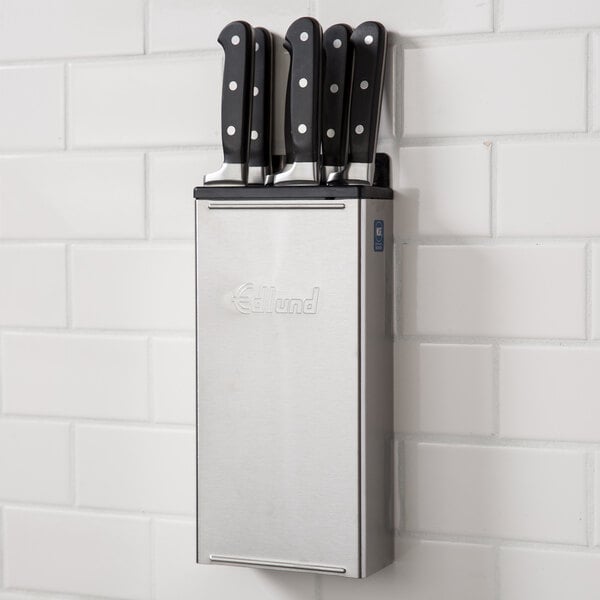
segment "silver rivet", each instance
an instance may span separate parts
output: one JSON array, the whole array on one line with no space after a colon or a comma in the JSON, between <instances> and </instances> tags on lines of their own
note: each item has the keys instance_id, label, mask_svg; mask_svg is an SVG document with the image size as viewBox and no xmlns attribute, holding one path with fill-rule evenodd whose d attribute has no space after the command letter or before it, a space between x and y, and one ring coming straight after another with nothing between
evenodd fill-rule
<instances>
[{"instance_id":1,"label":"silver rivet","mask_svg":"<svg viewBox=\"0 0 600 600\"><path fill-rule=\"evenodd\" d=\"M335 130L333 129L328 129L326 133L328 138L334 138L335 134Z\"/></svg>"},{"instance_id":2,"label":"silver rivet","mask_svg":"<svg viewBox=\"0 0 600 600\"><path fill-rule=\"evenodd\" d=\"M238 45L240 42L240 37L237 35L233 35L231 39L231 43L234 45Z\"/></svg>"},{"instance_id":3,"label":"silver rivet","mask_svg":"<svg viewBox=\"0 0 600 600\"><path fill-rule=\"evenodd\" d=\"M230 81L228 85L229 89L229 90L234 91L236 90L238 86L237 87L237 82L233 81Z\"/></svg>"},{"instance_id":4,"label":"silver rivet","mask_svg":"<svg viewBox=\"0 0 600 600\"><path fill-rule=\"evenodd\" d=\"M255 51L258 51L260 47L259 43L257 42L255 42Z\"/></svg>"},{"instance_id":5,"label":"silver rivet","mask_svg":"<svg viewBox=\"0 0 600 600\"><path fill-rule=\"evenodd\" d=\"M231 126L228 126L226 131L229 136L233 136L235 134L236 130L236 128L235 127L230 125Z\"/></svg>"},{"instance_id":6,"label":"silver rivet","mask_svg":"<svg viewBox=\"0 0 600 600\"><path fill-rule=\"evenodd\" d=\"M300 78L298 82L299 87L304 88L306 88L308 84L308 82L306 78Z\"/></svg>"},{"instance_id":7,"label":"silver rivet","mask_svg":"<svg viewBox=\"0 0 600 600\"><path fill-rule=\"evenodd\" d=\"M337 93L339 89L338 85L334 83L335 84L331 84L330 89L329 87L331 93Z\"/></svg>"},{"instance_id":8,"label":"silver rivet","mask_svg":"<svg viewBox=\"0 0 600 600\"><path fill-rule=\"evenodd\" d=\"M251 139L253 140L257 140L259 136L258 137L258 132L256 130L252 130L251 133Z\"/></svg>"},{"instance_id":9,"label":"silver rivet","mask_svg":"<svg viewBox=\"0 0 600 600\"><path fill-rule=\"evenodd\" d=\"M299 37L301 41L307 41L309 38L309 34L306 32L301 32L300 36Z\"/></svg>"},{"instance_id":10,"label":"silver rivet","mask_svg":"<svg viewBox=\"0 0 600 600\"><path fill-rule=\"evenodd\" d=\"M253 89L253 96L257 96L259 93L259 91L258 87L255 86Z\"/></svg>"},{"instance_id":11,"label":"silver rivet","mask_svg":"<svg viewBox=\"0 0 600 600\"><path fill-rule=\"evenodd\" d=\"M333 42L333 47L337 49L341 47L342 45L342 41L339 39L335 39Z\"/></svg>"},{"instance_id":12,"label":"silver rivet","mask_svg":"<svg viewBox=\"0 0 600 600\"><path fill-rule=\"evenodd\" d=\"M356 126L355 129L356 134L360 135L361 134L364 132L364 128L363 125L360 124Z\"/></svg>"},{"instance_id":13,"label":"silver rivet","mask_svg":"<svg viewBox=\"0 0 600 600\"><path fill-rule=\"evenodd\" d=\"M369 85L368 81L364 80L360 82L360 87L362 90L366 90L369 86Z\"/></svg>"},{"instance_id":14,"label":"silver rivet","mask_svg":"<svg viewBox=\"0 0 600 600\"><path fill-rule=\"evenodd\" d=\"M370 45L373 43L374 39L372 35L367 35L364 39L364 41L366 45Z\"/></svg>"},{"instance_id":15,"label":"silver rivet","mask_svg":"<svg viewBox=\"0 0 600 600\"><path fill-rule=\"evenodd\" d=\"M304 124L300 124L298 127L298 131L301 135L302 134L306 133L307 129L307 126Z\"/></svg>"}]
</instances>

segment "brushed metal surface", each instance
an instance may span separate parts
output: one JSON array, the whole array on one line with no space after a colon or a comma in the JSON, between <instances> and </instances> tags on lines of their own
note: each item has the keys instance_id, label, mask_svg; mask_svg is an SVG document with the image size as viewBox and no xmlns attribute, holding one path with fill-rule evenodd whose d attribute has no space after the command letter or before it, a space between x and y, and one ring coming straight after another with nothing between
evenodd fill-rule
<instances>
[{"instance_id":1,"label":"brushed metal surface","mask_svg":"<svg viewBox=\"0 0 600 600\"><path fill-rule=\"evenodd\" d=\"M345 209L339 210L210 210L205 202L197 201L197 256L198 492L199 562L210 562L210 555L253 557L257 560L333 565L345 569L345 575L356 577L360 575L359 444L359 329L358 325L359 273L359 201L349 200Z\"/></svg>"},{"instance_id":2,"label":"brushed metal surface","mask_svg":"<svg viewBox=\"0 0 600 600\"><path fill-rule=\"evenodd\" d=\"M317 572L363 578L393 562L391 460L393 388L392 339L393 284L392 203L389 199L200 200L196 201L198 444L198 562ZM374 221L385 223L384 251L374 251Z\"/></svg>"}]
</instances>

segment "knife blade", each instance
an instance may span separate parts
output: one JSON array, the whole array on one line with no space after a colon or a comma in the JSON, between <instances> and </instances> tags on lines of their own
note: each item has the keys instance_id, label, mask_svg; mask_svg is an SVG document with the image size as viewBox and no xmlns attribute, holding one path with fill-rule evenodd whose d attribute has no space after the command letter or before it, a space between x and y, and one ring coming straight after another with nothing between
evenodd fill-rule
<instances>
[{"instance_id":1,"label":"knife blade","mask_svg":"<svg viewBox=\"0 0 600 600\"><path fill-rule=\"evenodd\" d=\"M315 185L319 183L320 118L320 92L322 49L322 31L318 21L309 17L302 17L293 22L287 31L284 46L290 55L290 63L286 101L286 153L288 157L288 163L282 172L275 175L273 185Z\"/></svg>"},{"instance_id":2,"label":"knife blade","mask_svg":"<svg viewBox=\"0 0 600 600\"><path fill-rule=\"evenodd\" d=\"M248 184L257 184L264 185L267 177L272 171L271 149L272 113L272 91L273 69L272 35L268 30L259 27L254 29L254 66L252 110L251 119L248 165Z\"/></svg>"},{"instance_id":3,"label":"knife blade","mask_svg":"<svg viewBox=\"0 0 600 600\"><path fill-rule=\"evenodd\" d=\"M226 26L219 35L218 42L223 47L225 58L222 91L221 122L221 131L224 159L222 167L216 172L205 175L203 185L245 185L247 178L249 130L250 113L252 101L251 91L254 59L252 26L243 21L234 21Z\"/></svg>"},{"instance_id":4,"label":"knife blade","mask_svg":"<svg viewBox=\"0 0 600 600\"><path fill-rule=\"evenodd\" d=\"M386 55L387 33L382 24L370 20L361 24L353 32L351 38L354 48L354 73L350 103L349 163L344 173L344 178L347 183L372 185L374 177L375 153L377 141L382 98L384 72Z\"/></svg>"},{"instance_id":5,"label":"knife blade","mask_svg":"<svg viewBox=\"0 0 600 600\"><path fill-rule=\"evenodd\" d=\"M348 144L348 128L349 106L353 64L353 47L350 41L352 30L347 24L337 24L328 28L323 34L323 81L321 101L322 116L321 125L321 140L323 161L321 183L334 183L340 179L347 162Z\"/></svg>"}]
</instances>

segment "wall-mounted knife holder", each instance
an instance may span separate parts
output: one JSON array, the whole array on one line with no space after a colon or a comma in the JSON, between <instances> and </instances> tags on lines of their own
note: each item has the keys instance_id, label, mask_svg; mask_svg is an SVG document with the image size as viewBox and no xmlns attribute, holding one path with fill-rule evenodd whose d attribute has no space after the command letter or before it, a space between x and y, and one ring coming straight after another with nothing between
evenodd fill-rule
<instances>
[{"instance_id":1,"label":"wall-mounted knife holder","mask_svg":"<svg viewBox=\"0 0 600 600\"><path fill-rule=\"evenodd\" d=\"M390 521L392 409L392 230L392 192L387 186L386 157L379 156L377 181L385 186L196 187L197 375L198 563L218 565L238 565L361 578L382 568L393 561L393 539Z\"/></svg>"}]
</instances>

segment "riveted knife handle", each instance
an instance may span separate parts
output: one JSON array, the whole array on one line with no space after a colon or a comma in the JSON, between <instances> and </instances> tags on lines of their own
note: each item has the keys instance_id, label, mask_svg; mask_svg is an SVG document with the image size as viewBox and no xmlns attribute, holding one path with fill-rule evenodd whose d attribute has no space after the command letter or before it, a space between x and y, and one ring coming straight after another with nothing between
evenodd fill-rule
<instances>
[{"instance_id":1,"label":"riveted knife handle","mask_svg":"<svg viewBox=\"0 0 600 600\"><path fill-rule=\"evenodd\" d=\"M218 42L223 48L225 56L222 92L222 100L221 121L223 150L225 163L247 163L248 152L249 128L254 51L253 44L253 31L251 26L243 21L234 21L226 26L221 32L218 38Z\"/></svg>"},{"instance_id":2,"label":"riveted knife handle","mask_svg":"<svg viewBox=\"0 0 600 600\"><path fill-rule=\"evenodd\" d=\"M263 28L254 28L254 68L252 109L249 156L248 165L271 168L271 117L273 64L272 41L271 33Z\"/></svg>"},{"instance_id":3,"label":"riveted knife handle","mask_svg":"<svg viewBox=\"0 0 600 600\"><path fill-rule=\"evenodd\" d=\"M323 34L323 79L321 108L322 112L321 127L321 139L323 159L323 165L344 167L347 161L348 141L348 116L353 64L353 47L350 41L352 30L347 24L337 24L328 28Z\"/></svg>"},{"instance_id":4,"label":"riveted knife handle","mask_svg":"<svg viewBox=\"0 0 600 600\"><path fill-rule=\"evenodd\" d=\"M291 146L286 152L294 162L308 162L315 163L319 160L320 138L320 121L319 116L322 45L322 31L318 22L309 16L295 20L287 31L284 46L290 54L290 64L286 102L286 107L289 118L288 142Z\"/></svg>"},{"instance_id":5,"label":"riveted knife handle","mask_svg":"<svg viewBox=\"0 0 600 600\"><path fill-rule=\"evenodd\" d=\"M354 163L373 163L377 141L382 95L386 52L387 34L385 28L378 22L371 21L360 24L352 33L351 40L354 47L354 74L352 86L350 117L349 162Z\"/></svg>"}]
</instances>

